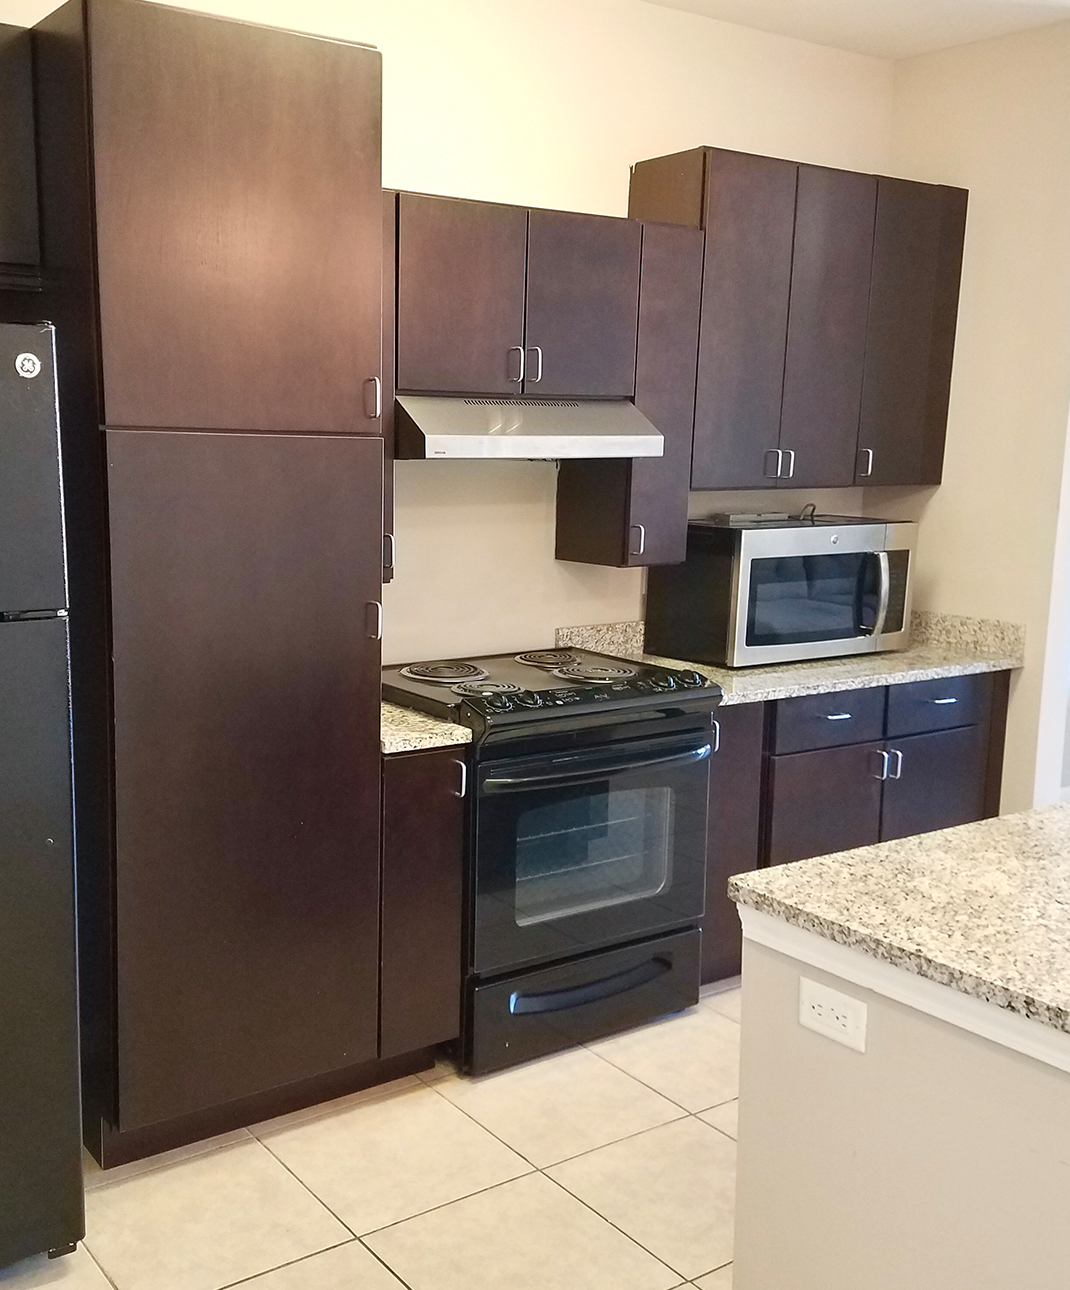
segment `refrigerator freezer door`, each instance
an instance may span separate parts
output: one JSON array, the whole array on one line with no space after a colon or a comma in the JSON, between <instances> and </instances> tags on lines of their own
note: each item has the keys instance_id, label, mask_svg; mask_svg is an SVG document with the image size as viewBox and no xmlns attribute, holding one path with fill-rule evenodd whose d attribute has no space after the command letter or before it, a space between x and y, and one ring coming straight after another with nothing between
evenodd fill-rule
<instances>
[{"instance_id":1,"label":"refrigerator freezer door","mask_svg":"<svg viewBox=\"0 0 1070 1290\"><path fill-rule=\"evenodd\" d=\"M0 324L0 614L63 609L67 604L53 327L46 325Z\"/></svg>"},{"instance_id":2,"label":"refrigerator freezer door","mask_svg":"<svg viewBox=\"0 0 1070 1290\"><path fill-rule=\"evenodd\" d=\"M67 635L65 619L0 623L0 1267L33 1254L75 1243L83 1233L74 914L74 880Z\"/></svg>"}]
</instances>

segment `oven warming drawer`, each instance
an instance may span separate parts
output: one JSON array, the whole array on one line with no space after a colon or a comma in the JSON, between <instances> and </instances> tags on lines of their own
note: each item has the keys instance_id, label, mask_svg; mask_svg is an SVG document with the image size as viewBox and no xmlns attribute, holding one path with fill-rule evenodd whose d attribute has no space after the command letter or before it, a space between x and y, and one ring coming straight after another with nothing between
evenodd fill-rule
<instances>
[{"instance_id":1,"label":"oven warming drawer","mask_svg":"<svg viewBox=\"0 0 1070 1290\"><path fill-rule=\"evenodd\" d=\"M581 1042L588 1041L697 1004L700 974L700 930L690 929L484 984L470 982L467 989L464 1064L466 1073L479 1074L505 1067Z\"/></svg>"}]
</instances>

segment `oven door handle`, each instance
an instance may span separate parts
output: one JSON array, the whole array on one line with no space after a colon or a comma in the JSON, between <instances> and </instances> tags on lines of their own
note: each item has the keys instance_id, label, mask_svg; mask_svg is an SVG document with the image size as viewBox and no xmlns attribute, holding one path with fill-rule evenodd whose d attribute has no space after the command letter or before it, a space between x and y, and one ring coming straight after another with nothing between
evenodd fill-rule
<instances>
[{"instance_id":1,"label":"oven door handle","mask_svg":"<svg viewBox=\"0 0 1070 1290\"><path fill-rule=\"evenodd\" d=\"M707 743L699 747L665 756L593 766L585 769L577 768L568 771L539 773L531 775L507 777L503 776L487 777L482 784L483 792L503 792L582 782L618 773L659 766L691 764L709 758L712 752L712 745Z\"/></svg>"},{"instance_id":2,"label":"oven door handle","mask_svg":"<svg viewBox=\"0 0 1070 1290\"><path fill-rule=\"evenodd\" d=\"M575 987L538 994L525 994L515 990L509 996L509 1012L514 1015L535 1014L562 1011L631 991L651 982L671 970L672 963L661 956L603 979Z\"/></svg>"}]
</instances>

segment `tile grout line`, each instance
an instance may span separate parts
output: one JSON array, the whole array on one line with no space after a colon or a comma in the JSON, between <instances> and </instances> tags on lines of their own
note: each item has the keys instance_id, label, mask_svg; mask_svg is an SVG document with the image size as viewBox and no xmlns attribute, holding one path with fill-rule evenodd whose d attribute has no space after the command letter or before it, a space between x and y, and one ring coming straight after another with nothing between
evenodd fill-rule
<instances>
[{"instance_id":1,"label":"tile grout line","mask_svg":"<svg viewBox=\"0 0 1070 1290\"><path fill-rule=\"evenodd\" d=\"M229 1290L233 1287L245 1285L261 1277L266 1276L285 1268L291 1267L333 1250L347 1247L354 1244L359 1244L358 1238L354 1238L337 1243L284 1262L272 1267L214 1288L214 1290Z\"/></svg>"},{"instance_id":2,"label":"tile grout line","mask_svg":"<svg viewBox=\"0 0 1070 1290\"><path fill-rule=\"evenodd\" d=\"M555 1178L540 1170L539 1172L568 1196L576 1201L602 1221L622 1235L630 1242L645 1252L663 1267L677 1275L682 1275L662 1258L642 1244L638 1239L627 1232L588 1203L572 1192ZM682 1284L688 1284L686 1279Z\"/></svg>"},{"instance_id":3,"label":"tile grout line","mask_svg":"<svg viewBox=\"0 0 1070 1290\"><path fill-rule=\"evenodd\" d=\"M359 1239L358 1234L334 1212L326 1202L316 1194L308 1184L302 1179L264 1143L257 1139L258 1145L292 1177L297 1181L299 1185L347 1231L348 1231L353 1239ZM340 1242L337 1244L346 1244L349 1242Z\"/></svg>"},{"instance_id":4,"label":"tile grout line","mask_svg":"<svg viewBox=\"0 0 1070 1290\"><path fill-rule=\"evenodd\" d=\"M92 1263L96 1266L109 1285L118 1290L117 1284L108 1273L101 1262L93 1253L86 1241L85 1236L80 1243L90 1258Z\"/></svg>"},{"instance_id":5,"label":"tile grout line","mask_svg":"<svg viewBox=\"0 0 1070 1290\"><path fill-rule=\"evenodd\" d=\"M678 1107L684 1115L692 1115L696 1114L675 1099L667 1095L612 1061L607 1057L583 1045L584 1049L600 1059L620 1073L627 1076L638 1084L659 1096L672 1105ZM735 1100L730 1098L725 1100Z\"/></svg>"}]
</instances>

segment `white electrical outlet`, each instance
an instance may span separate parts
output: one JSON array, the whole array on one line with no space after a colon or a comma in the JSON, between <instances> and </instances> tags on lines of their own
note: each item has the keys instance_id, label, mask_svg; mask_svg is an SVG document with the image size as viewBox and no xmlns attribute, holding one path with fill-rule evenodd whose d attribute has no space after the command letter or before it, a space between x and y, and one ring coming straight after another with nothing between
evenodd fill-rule
<instances>
[{"instance_id":1,"label":"white electrical outlet","mask_svg":"<svg viewBox=\"0 0 1070 1290\"><path fill-rule=\"evenodd\" d=\"M867 1004L801 975L799 997L799 1021L802 1026L862 1053L866 1050Z\"/></svg>"}]
</instances>

